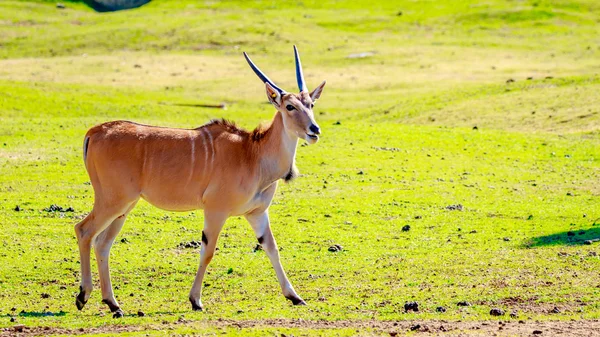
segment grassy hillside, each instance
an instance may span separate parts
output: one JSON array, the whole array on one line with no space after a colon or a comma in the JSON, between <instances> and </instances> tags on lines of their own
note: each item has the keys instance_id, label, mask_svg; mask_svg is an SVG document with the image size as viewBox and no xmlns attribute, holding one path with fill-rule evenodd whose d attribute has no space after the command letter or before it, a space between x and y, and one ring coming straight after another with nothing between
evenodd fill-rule
<instances>
[{"instance_id":1,"label":"grassy hillside","mask_svg":"<svg viewBox=\"0 0 600 337\"><path fill-rule=\"evenodd\" d=\"M136 10L98 14L80 2L64 2L66 9L57 9L55 1L9 1L0 1L0 224L0 328L23 324L65 334L84 327L83 333L128 331L132 334L205 333L349 335L409 330L404 320L431 325L445 319L449 328L460 330L484 329L492 307L507 311L500 320L550 332L549 321L580 320L584 332L599 329L600 263L598 242L587 246L584 241L600 237L599 189L600 161L600 3L590 0L522 1L253 1L156 1ZM202 212L169 213L141 202L129 218L112 251L111 262L115 292L128 317L113 321L102 303L98 286L83 312L76 311L74 301L79 282L79 263L73 225L92 209L93 192L82 162L81 145L87 128L116 118L173 127L194 127L221 116L250 129L273 115L273 110L266 102L264 88L240 55L243 50L282 87L295 91L292 44L299 45L309 88L327 78L328 84L314 111L324 135L316 146L299 147L297 163L303 175L295 183L280 186L271 211L273 230L281 248L282 261L297 291L310 305L297 309L280 295L275 276L264 253L253 251L256 243L250 228L241 217L229 219L210 267L202 297L208 312L192 313L186 299L198 264L198 250L178 248L180 243L201 239ZM419 301L420 313L404 313L405 301ZM52 204L74 208L75 212L44 212ZM194 106L225 103L227 110ZM333 243L343 245L343 252L328 252ZM471 307L457 307L459 301L470 301ZM461 204L462 211L447 206Z\"/></svg>"}]
</instances>

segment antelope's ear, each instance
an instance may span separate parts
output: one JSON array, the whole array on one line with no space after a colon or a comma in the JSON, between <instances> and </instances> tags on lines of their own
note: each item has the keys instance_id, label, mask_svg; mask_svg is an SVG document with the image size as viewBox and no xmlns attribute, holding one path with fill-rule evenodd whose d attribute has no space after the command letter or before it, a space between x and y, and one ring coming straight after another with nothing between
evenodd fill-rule
<instances>
[{"instance_id":1,"label":"antelope's ear","mask_svg":"<svg viewBox=\"0 0 600 337\"><path fill-rule=\"evenodd\" d=\"M280 93L272 86L267 82L265 82L267 96L269 100L272 104L278 108L281 106L281 100L282 98Z\"/></svg>"},{"instance_id":2,"label":"antelope's ear","mask_svg":"<svg viewBox=\"0 0 600 337\"><path fill-rule=\"evenodd\" d=\"M324 87L326 83L326 81L323 81L320 85L315 88L310 94L311 99L314 101L315 101L319 99Z\"/></svg>"}]
</instances>

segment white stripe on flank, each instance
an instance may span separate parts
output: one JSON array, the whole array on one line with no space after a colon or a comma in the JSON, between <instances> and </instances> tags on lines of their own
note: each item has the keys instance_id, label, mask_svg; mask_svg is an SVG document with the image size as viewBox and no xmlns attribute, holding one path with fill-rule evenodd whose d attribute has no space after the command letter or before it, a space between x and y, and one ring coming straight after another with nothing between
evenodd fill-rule
<instances>
[{"instance_id":1,"label":"white stripe on flank","mask_svg":"<svg viewBox=\"0 0 600 337\"><path fill-rule=\"evenodd\" d=\"M210 165L211 169L212 169L215 157L215 151L213 143L213 139L212 135L209 130L206 130L208 137L211 149L211 163Z\"/></svg>"},{"instance_id":2,"label":"white stripe on flank","mask_svg":"<svg viewBox=\"0 0 600 337\"><path fill-rule=\"evenodd\" d=\"M205 169L208 163L208 150L206 141L204 138L203 143L203 145L205 154L205 158L204 167ZM203 127L202 129L202 132L203 136L206 130Z\"/></svg>"},{"instance_id":3,"label":"white stripe on flank","mask_svg":"<svg viewBox=\"0 0 600 337\"><path fill-rule=\"evenodd\" d=\"M190 136L191 146L191 163L190 172L189 176L188 181L191 181L194 171L195 159L195 143L194 132L190 130L189 132Z\"/></svg>"}]
</instances>

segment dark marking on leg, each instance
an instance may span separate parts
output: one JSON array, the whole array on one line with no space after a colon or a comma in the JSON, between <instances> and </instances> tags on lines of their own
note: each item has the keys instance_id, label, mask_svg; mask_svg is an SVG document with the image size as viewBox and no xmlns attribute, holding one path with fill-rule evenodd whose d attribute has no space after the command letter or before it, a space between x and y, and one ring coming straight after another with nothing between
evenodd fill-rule
<instances>
[{"instance_id":1,"label":"dark marking on leg","mask_svg":"<svg viewBox=\"0 0 600 337\"><path fill-rule=\"evenodd\" d=\"M111 312L115 312L120 310L120 307L116 305L109 300L103 298L102 303L106 304L110 308Z\"/></svg>"},{"instance_id":2,"label":"dark marking on leg","mask_svg":"<svg viewBox=\"0 0 600 337\"><path fill-rule=\"evenodd\" d=\"M208 240L203 230L202 233L202 242L206 245L208 244Z\"/></svg>"},{"instance_id":3,"label":"dark marking on leg","mask_svg":"<svg viewBox=\"0 0 600 337\"><path fill-rule=\"evenodd\" d=\"M78 310L82 310L85 305L87 301L85 299L85 294L83 290L82 286L80 286L80 292L76 298L76 305L78 309Z\"/></svg>"},{"instance_id":4,"label":"dark marking on leg","mask_svg":"<svg viewBox=\"0 0 600 337\"><path fill-rule=\"evenodd\" d=\"M298 297L294 296L287 296L285 297L291 301L292 301L293 305L306 305L306 302L302 299Z\"/></svg>"},{"instance_id":5,"label":"dark marking on leg","mask_svg":"<svg viewBox=\"0 0 600 337\"><path fill-rule=\"evenodd\" d=\"M194 311L203 311L203 307L202 306L198 306L192 298L189 299L192 305L193 312Z\"/></svg>"},{"instance_id":6,"label":"dark marking on leg","mask_svg":"<svg viewBox=\"0 0 600 337\"><path fill-rule=\"evenodd\" d=\"M261 246L264 240L264 237L262 236L257 239L260 245L261 243Z\"/></svg>"}]
</instances>

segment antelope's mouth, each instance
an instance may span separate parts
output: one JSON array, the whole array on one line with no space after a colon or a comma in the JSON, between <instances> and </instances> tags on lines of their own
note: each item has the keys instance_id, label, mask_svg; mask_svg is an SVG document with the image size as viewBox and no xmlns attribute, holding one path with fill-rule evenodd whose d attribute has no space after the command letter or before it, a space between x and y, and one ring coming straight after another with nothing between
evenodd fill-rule
<instances>
[{"instance_id":1,"label":"antelope's mouth","mask_svg":"<svg viewBox=\"0 0 600 337\"><path fill-rule=\"evenodd\" d=\"M312 140L318 140L319 138L319 136L315 134L306 133L307 137Z\"/></svg>"}]
</instances>

